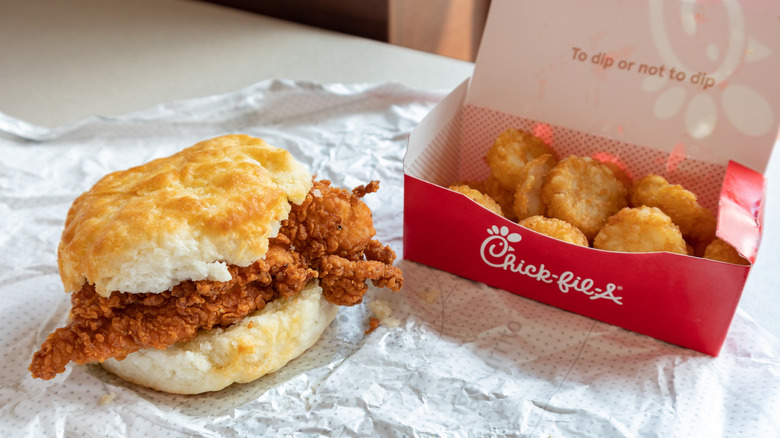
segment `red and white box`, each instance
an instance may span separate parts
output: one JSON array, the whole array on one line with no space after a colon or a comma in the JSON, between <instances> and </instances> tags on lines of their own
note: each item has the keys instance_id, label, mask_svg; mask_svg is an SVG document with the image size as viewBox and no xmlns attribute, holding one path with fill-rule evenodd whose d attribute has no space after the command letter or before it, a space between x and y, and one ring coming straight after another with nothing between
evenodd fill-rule
<instances>
[{"instance_id":1,"label":"red and white box","mask_svg":"<svg viewBox=\"0 0 780 438\"><path fill-rule=\"evenodd\" d=\"M717 356L726 336L751 267L668 253L618 253L576 246L532 232L482 207L465 196L444 188L457 181L483 180L491 173L483 158L497 136L509 126L534 133L551 145L560 158L576 155L618 162L635 180L653 172L697 194L701 203L715 213L718 220L717 235L754 263L761 237L762 207L765 191L764 173L777 136L780 114L780 2L724 0L720 2L666 1L628 2L615 0L522 2L511 0L493 0L473 76L448 95L411 133L405 163L404 257L532 299L701 352Z\"/></svg>"}]
</instances>

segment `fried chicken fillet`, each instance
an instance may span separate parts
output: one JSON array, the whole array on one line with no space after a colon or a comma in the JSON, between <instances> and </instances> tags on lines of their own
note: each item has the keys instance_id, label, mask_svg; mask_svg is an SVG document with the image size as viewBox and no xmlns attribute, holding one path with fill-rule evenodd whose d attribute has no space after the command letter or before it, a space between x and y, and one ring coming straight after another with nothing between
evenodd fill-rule
<instances>
[{"instance_id":1,"label":"fried chicken fillet","mask_svg":"<svg viewBox=\"0 0 780 438\"><path fill-rule=\"evenodd\" d=\"M29 368L34 378L49 379L64 371L69 362L79 363L102 362L110 358L121 359L141 349L165 349L174 344L192 339L199 331L228 326L261 309L273 300L291 299L311 281L318 281L326 300L337 305L350 306L361 302L371 280L375 286L399 290L403 281L401 270L392 266L395 256L393 250L376 241L371 212L360 198L379 189L377 180L350 191L332 187L328 180L315 181L302 203L293 205L287 219L281 222L279 233L271 239L265 257L247 266L228 266L231 277L229 281L186 280L161 293L127 293L114 291L108 297L97 294L93 284L85 283L71 298L72 307L69 324L50 334L33 358Z\"/></svg>"},{"instance_id":2,"label":"fried chicken fillet","mask_svg":"<svg viewBox=\"0 0 780 438\"><path fill-rule=\"evenodd\" d=\"M371 280L375 286L399 290L402 285L402 276L400 270L392 266L396 254L388 247L373 239L375 233L371 211L359 198L378 190L378 181L372 181L369 185L356 187L351 193L345 190L331 187L329 181L315 182L309 195L300 206L295 206L287 220L283 223L280 236L273 241L301 254L308 265L318 272L319 283L327 300L335 304L348 306L359 304L367 289L366 281Z\"/></svg>"}]
</instances>

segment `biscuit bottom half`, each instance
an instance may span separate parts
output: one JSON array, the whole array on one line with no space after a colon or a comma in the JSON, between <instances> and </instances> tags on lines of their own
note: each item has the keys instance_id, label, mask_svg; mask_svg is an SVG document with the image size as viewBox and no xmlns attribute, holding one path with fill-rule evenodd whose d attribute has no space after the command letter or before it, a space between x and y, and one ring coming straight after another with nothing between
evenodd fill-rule
<instances>
[{"instance_id":1,"label":"biscuit bottom half","mask_svg":"<svg viewBox=\"0 0 780 438\"><path fill-rule=\"evenodd\" d=\"M193 394L220 390L234 383L244 383L252 381L277 370L300 355L314 344L337 315L339 306L330 303L323 297L321 288L312 280L300 293L290 298L282 298L271 301L263 308L229 327L202 330L191 340L174 344L166 349L144 349L131 354L122 360L108 359L101 364L107 370L128 381L165 392L181 394Z\"/></svg>"}]
</instances>

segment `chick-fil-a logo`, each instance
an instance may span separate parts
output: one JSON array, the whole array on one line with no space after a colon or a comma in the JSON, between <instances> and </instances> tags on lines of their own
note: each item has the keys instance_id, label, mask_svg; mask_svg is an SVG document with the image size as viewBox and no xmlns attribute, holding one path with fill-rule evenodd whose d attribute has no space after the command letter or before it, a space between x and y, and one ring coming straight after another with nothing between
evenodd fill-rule
<instances>
[{"instance_id":1,"label":"chick-fil-a logo","mask_svg":"<svg viewBox=\"0 0 780 438\"><path fill-rule=\"evenodd\" d=\"M604 288L596 287L593 279L580 276L569 270L556 275L543 264L535 265L522 260L518 260L511 243L521 242L522 236L516 233L509 233L508 227L504 226L500 227L493 225L487 231L489 235L483 242L480 248L480 255L483 261L489 266L509 271L549 284L555 283L561 293L567 293L571 290L580 292L589 296L591 300L604 299L612 301L618 305L622 305L622 297L613 295L617 291L621 291L622 287L609 282Z\"/></svg>"}]
</instances>

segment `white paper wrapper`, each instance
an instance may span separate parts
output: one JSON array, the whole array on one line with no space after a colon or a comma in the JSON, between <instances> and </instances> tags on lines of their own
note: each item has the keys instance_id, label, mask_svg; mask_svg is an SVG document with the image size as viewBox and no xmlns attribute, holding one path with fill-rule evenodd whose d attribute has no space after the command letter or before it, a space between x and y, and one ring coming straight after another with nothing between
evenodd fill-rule
<instances>
[{"instance_id":1,"label":"white paper wrapper","mask_svg":"<svg viewBox=\"0 0 780 438\"><path fill-rule=\"evenodd\" d=\"M402 254L403 160L407 135L444 94L421 92L396 84L338 85L267 81L234 93L177 103L118 118L93 118L55 130L45 130L0 114L0 429L2 436L474 436L515 435L534 437L688 436L777 437L780 424L780 343L739 310L719 358L699 354L407 261L397 262L406 275L402 292L372 289L365 301L386 300L400 324L364 334L371 312L366 304L343 309L315 347L278 372L250 384L234 385L220 392L191 396L165 394L120 381L97 365L73 366L50 382L31 378L27 369L31 357L49 333L66 322L69 303L57 274L56 249L67 210L74 198L105 174L172 153L201 140L226 133L247 133L289 150L316 174L346 188L380 179L380 191L365 198L373 212L379 238Z\"/></svg>"}]
</instances>

